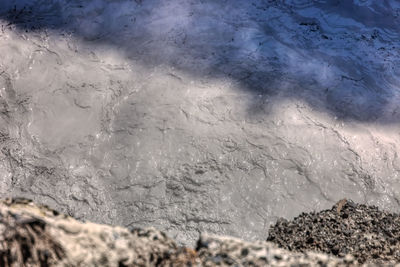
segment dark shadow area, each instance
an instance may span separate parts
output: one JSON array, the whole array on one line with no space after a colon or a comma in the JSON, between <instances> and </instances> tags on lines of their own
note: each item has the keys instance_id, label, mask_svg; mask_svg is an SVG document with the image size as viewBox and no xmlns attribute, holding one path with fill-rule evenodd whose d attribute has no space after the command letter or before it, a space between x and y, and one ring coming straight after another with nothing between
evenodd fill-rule
<instances>
[{"instance_id":1,"label":"dark shadow area","mask_svg":"<svg viewBox=\"0 0 400 267\"><path fill-rule=\"evenodd\" d=\"M0 19L4 21L1 26L2 30L12 28L27 32L45 30L71 34L93 45L109 45L122 52L131 60L152 67L162 65L171 66L204 80L215 78L228 78L238 83L241 89L264 98L276 96L304 101L317 110L330 113L340 119L365 122L388 123L400 123L400 5L397 1L363 1L359 0L347 1L334 0L326 1L275 1L271 0L231 1L196 0L186 1L138 0L70 0L10 0L0 2ZM257 108L249 107L249 112L257 112Z\"/></svg>"}]
</instances>

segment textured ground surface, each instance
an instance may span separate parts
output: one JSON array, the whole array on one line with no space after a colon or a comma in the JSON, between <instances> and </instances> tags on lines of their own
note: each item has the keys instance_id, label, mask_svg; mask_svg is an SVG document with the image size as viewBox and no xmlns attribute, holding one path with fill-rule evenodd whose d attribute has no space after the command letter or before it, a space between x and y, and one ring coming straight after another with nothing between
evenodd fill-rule
<instances>
[{"instance_id":1,"label":"textured ground surface","mask_svg":"<svg viewBox=\"0 0 400 267\"><path fill-rule=\"evenodd\" d=\"M199 240L196 249L178 247L176 243L162 232L158 231L153 228L129 230L125 228L95 224L90 222L82 223L70 217L45 207L36 205L30 201L17 199L0 202L0 260L1 266L85 266L128 267L141 266L145 267L158 266L182 267L193 266L287 266L347 266L356 263L352 257L341 259L326 255L314 253L294 253L278 248L270 242L257 242L251 243L233 238L203 234Z\"/></svg>"},{"instance_id":2,"label":"textured ground surface","mask_svg":"<svg viewBox=\"0 0 400 267\"><path fill-rule=\"evenodd\" d=\"M296 1L126 0L10 0L0 2L0 196L25 196L50 205L78 218L133 227L151 225L163 230L180 242L193 243L200 231L232 235L249 240L266 238L269 226L279 217L292 218L301 211L322 210L344 197L392 210L399 210L400 185L399 181L400 83L400 6L398 1Z\"/></svg>"},{"instance_id":3,"label":"textured ground surface","mask_svg":"<svg viewBox=\"0 0 400 267\"><path fill-rule=\"evenodd\" d=\"M272 226L267 240L276 243L281 247L294 251L308 251L313 250L343 257L349 254L353 255L360 263L371 262L379 263L386 262L400 262L400 216L397 214L381 211L377 207L355 204L354 202L343 200L329 210L325 210L317 213L304 213L290 221L282 219Z\"/></svg>"},{"instance_id":4,"label":"textured ground surface","mask_svg":"<svg viewBox=\"0 0 400 267\"><path fill-rule=\"evenodd\" d=\"M248 242L230 237L215 236L203 234L199 241L199 246L196 250L202 266L289 266L357 266L359 265L352 256L348 255L343 258L337 258L331 255L306 251L302 253L290 252L286 250L278 248L273 244L269 242Z\"/></svg>"},{"instance_id":5,"label":"textured ground surface","mask_svg":"<svg viewBox=\"0 0 400 267\"><path fill-rule=\"evenodd\" d=\"M175 242L163 233L153 229L138 229L131 232L126 228L95 224L90 222L82 223L70 217L42 206L38 206L28 200L9 200L0 203L1 221L0 219L1 233L0 259L2 266L108 266L112 267L131 266L155 266L164 259L168 253L174 253L178 248Z\"/></svg>"}]
</instances>

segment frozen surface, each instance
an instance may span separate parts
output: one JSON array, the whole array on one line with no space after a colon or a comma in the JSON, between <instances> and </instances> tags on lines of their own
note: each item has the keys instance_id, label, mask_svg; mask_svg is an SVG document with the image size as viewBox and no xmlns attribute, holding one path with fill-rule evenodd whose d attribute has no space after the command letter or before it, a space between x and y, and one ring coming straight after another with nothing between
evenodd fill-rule
<instances>
[{"instance_id":1,"label":"frozen surface","mask_svg":"<svg viewBox=\"0 0 400 267\"><path fill-rule=\"evenodd\" d=\"M391 210L400 210L400 135L400 5L398 1L328 1L294 0L290 1L134 0L7 0L0 3L0 195L29 197L63 210L78 218L133 227L151 225L167 231L172 237L189 244L203 231L233 235L250 240L266 238L269 225L281 216L290 218L302 211L320 210L345 197Z\"/></svg>"}]
</instances>

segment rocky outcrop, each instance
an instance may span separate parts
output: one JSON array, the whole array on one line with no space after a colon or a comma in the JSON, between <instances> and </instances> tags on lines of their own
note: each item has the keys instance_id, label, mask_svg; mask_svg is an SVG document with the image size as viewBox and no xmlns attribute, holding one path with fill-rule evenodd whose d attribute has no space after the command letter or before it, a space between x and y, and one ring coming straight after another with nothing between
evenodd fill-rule
<instances>
[{"instance_id":1,"label":"rocky outcrop","mask_svg":"<svg viewBox=\"0 0 400 267\"><path fill-rule=\"evenodd\" d=\"M330 256L314 253L295 253L279 248L269 242L257 242L253 243L245 242L235 238L214 236L205 234L201 235L196 249L179 247L176 242L154 228L129 230L125 228L78 221L71 217L61 214L44 206L39 206L28 200L22 199L9 199L0 203L0 227L1 231L0 252L0 266L149 266L263 266L267 265L276 266L286 266L294 264L299 264L303 266L344 266L356 263L350 256L344 259L340 259Z\"/></svg>"},{"instance_id":2,"label":"rocky outcrop","mask_svg":"<svg viewBox=\"0 0 400 267\"><path fill-rule=\"evenodd\" d=\"M182 247L162 232L152 228L129 230L123 227L104 225L88 222L82 222L44 206L38 205L27 199L8 199L0 202L0 266L108 266L112 267L135 266L288 266L398 266L399 258L400 230L399 215L379 210L375 207L358 204L347 200L340 201L330 209L315 213L303 213L291 221L281 219L270 229L268 241L247 242L237 238L220 236L205 233L201 234L195 248Z\"/></svg>"},{"instance_id":3,"label":"rocky outcrop","mask_svg":"<svg viewBox=\"0 0 400 267\"><path fill-rule=\"evenodd\" d=\"M298 251L303 252L311 250L330 254L342 257L348 254L352 254L359 263L372 262L379 264L391 262L393 264L400 261L400 215L384 211L380 211L377 207L357 204L349 200L343 199L330 209L319 212L303 213L291 221L281 219L270 229L269 234L268 241L276 243L281 247L293 251Z\"/></svg>"},{"instance_id":4,"label":"rocky outcrop","mask_svg":"<svg viewBox=\"0 0 400 267\"><path fill-rule=\"evenodd\" d=\"M177 244L163 233L151 228L145 230L139 229L131 231L121 227L114 227L87 222L80 222L68 216L60 214L44 206L39 206L30 201L21 199L3 201L0 205L1 218L0 222L2 239L0 251L1 257L0 266L33 266L40 265L45 266L49 265L66 266L150 266L155 265L163 259L168 252L177 250Z\"/></svg>"},{"instance_id":5,"label":"rocky outcrop","mask_svg":"<svg viewBox=\"0 0 400 267\"><path fill-rule=\"evenodd\" d=\"M300 253L296 253L283 249L279 248L275 245L269 242L245 242L239 239L234 238L209 235L205 234L199 239L197 250L202 266L346 266L355 265L356 261L349 255L343 259L339 259L325 254L310 252Z\"/></svg>"}]
</instances>

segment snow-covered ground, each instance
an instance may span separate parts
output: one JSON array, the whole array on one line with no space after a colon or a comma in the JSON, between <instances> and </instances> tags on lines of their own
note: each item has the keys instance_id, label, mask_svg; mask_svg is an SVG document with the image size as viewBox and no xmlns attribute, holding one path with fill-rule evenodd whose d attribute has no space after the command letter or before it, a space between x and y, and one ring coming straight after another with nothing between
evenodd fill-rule
<instances>
[{"instance_id":1,"label":"snow-covered ground","mask_svg":"<svg viewBox=\"0 0 400 267\"><path fill-rule=\"evenodd\" d=\"M309 0L276 1L238 0L7 0L0 3L0 195L29 197L65 211L78 218L133 227L151 225L167 231L173 237L189 245L201 230L251 239L265 239L270 224L280 216L291 218L300 212L327 208L343 197L393 210L400 209L400 38L400 2L393 0L371 1Z\"/></svg>"}]
</instances>

